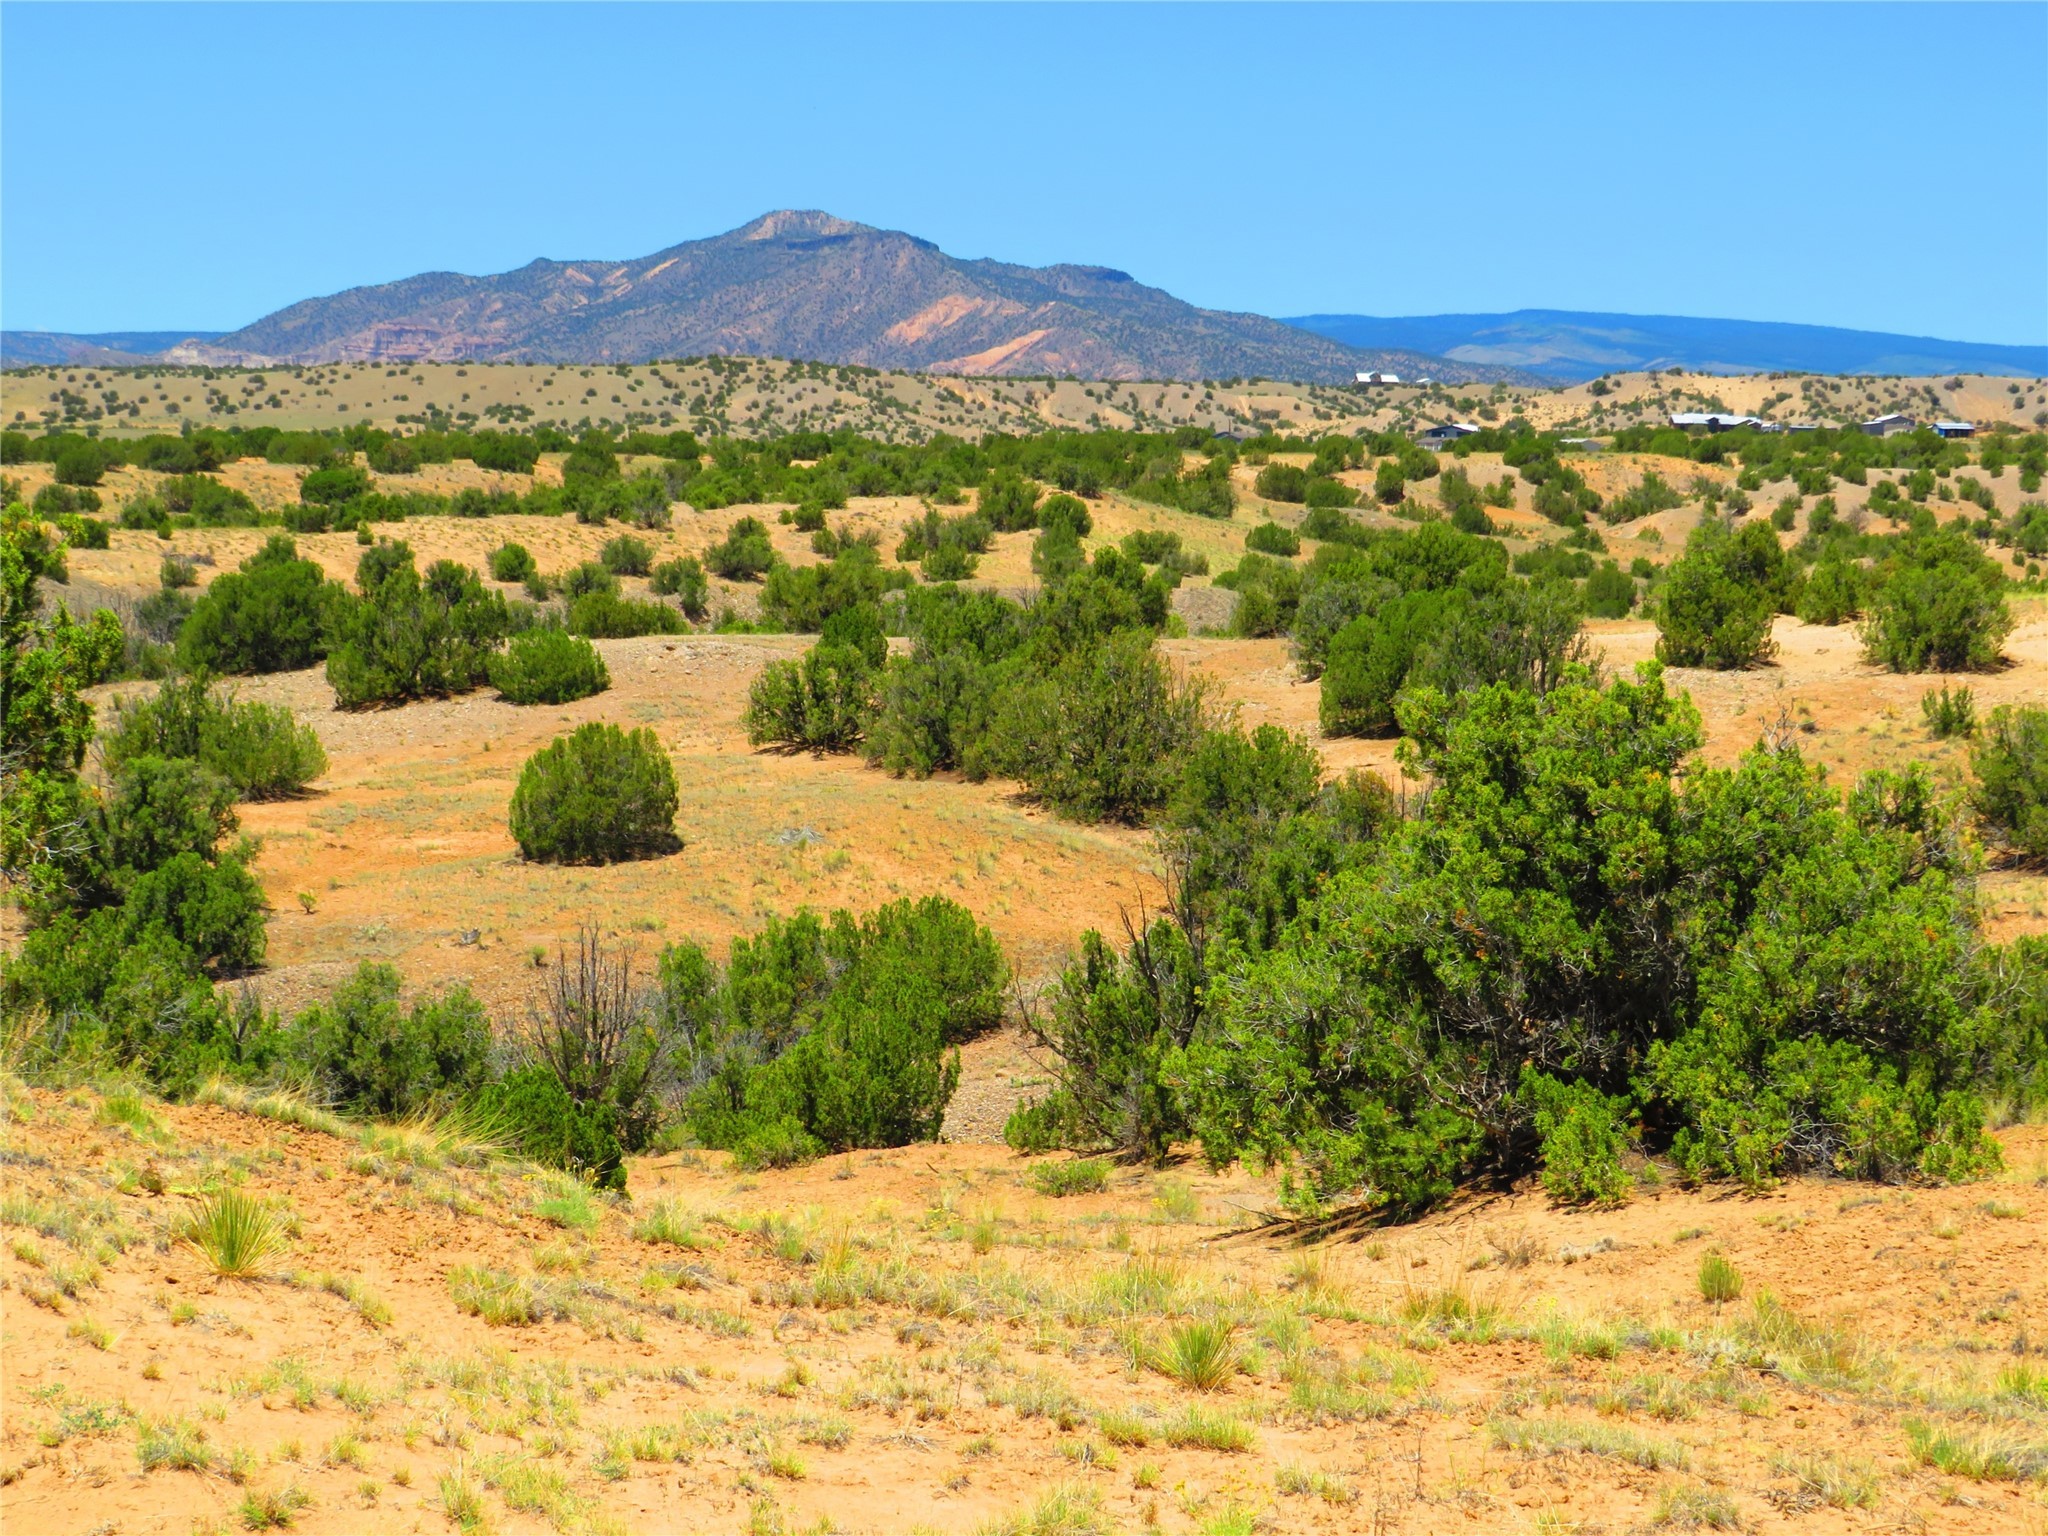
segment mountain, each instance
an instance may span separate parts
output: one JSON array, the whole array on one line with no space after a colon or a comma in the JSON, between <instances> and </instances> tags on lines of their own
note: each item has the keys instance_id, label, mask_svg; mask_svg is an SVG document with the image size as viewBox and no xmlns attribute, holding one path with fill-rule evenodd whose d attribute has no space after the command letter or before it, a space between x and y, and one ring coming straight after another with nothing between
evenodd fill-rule
<instances>
[{"instance_id":1,"label":"mountain","mask_svg":"<svg viewBox=\"0 0 2048 1536\"><path fill-rule=\"evenodd\" d=\"M0 368L45 365L129 366L152 360L172 347L186 341L210 341L223 333L174 331L77 334L41 331L0 330Z\"/></svg>"},{"instance_id":2,"label":"mountain","mask_svg":"<svg viewBox=\"0 0 2048 1536\"><path fill-rule=\"evenodd\" d=\"M1984 344L1788 323L1522 309L1514 313L1388 318L1353 315L1307 315L1285 322L1358 348L1411 348L1469 364L1520 368L1555 381L1578 382L1613 372L1681 366L1693 371L1734 374L1772 371L1913 376L1970 373L2039 377L2048 374L2048 347Z\"/></svg>"},{"instance_id":3,"label":"mountain","mask_svg":"<svg viewBox=\"0 0 2048 1536\"><path fill-rule=\"evenodd\" d=\"M229 334L170 347L163 361L233 365L422 359L590 364L714 354L762 355L942 373L1200 379L1243 377L1349 382L1356 370L1376 368L1455 379L1527 380L1518 370L1488 365L1451 365L1398 348L1359 348L1262 317L1197 308L1110 268L1068 265L1040 268L950 257L928 241L815 212L781 211L714 238L680 244L636 260L537 261L493 277L432 273L297 303Z\"/></svg>"}]
</instances>

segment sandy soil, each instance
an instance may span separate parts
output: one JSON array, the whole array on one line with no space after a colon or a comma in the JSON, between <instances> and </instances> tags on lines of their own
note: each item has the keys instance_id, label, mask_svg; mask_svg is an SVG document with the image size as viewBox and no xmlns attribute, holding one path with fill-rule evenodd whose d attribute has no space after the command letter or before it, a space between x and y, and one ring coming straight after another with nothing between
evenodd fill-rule
<instances>
[{"instance_id":1,"label":"sandy soil","mask_svg":"<svg viewBox=\"0 0 2048 1536\"><path fill-rule=\"evenodd\" d=\"M1650 1188L1616 1211L1559 1211L1533 1191L1473 1199L1421 1223L1308 1242L1261 1226L1273 1186L1241 1171L1117 1169L1102 1193L1050 1199L1034 1186L1035 1165L991 1146L917 1147L738 1177L715 1157L679 1153L633 1163L630 1204L591 1200L509 1164L462 1165L429 1144L327 1134L224 1107L122 1104L15 1087L9 1093L0 1506L9 1530L147 1533L238 1529L295 1491L303 1532L446 1531L465 1494L493 1532L975 1531L1066 1490L1098 1520L1031 1530L1383 1532L1637 1530L1706 1508L1758 1531L2038 1532L2048 1504L2026 1477L1972 1478L1922 1463L1907 1425L1926 1422L1972 1446L2047 1447L2048 1404L2025 1393L2048 1291L2038 1259L2048 1206L2048 1138L2039 1127L2007 1132L2008 1174L1969 1188L1910 1190L1799 1182L1760 1196ZM289 1214L291 1241L250 1280L221 1279L177 1235L204 1190L228 1181ZM1187 1388L1153 1362L1191 1317L1229 1326L1241 1366L1214 1391ZM461 1305L467 1266L524 1288L548 1320L491 1322ZM1695 1274L1710 1247L1735 1263L1745 1295L1718 1308L1700 1300ZM634 1232L665 1201L691 1247ZM143 1464L182 1435L188 1466ZM1238 1439L1195 1439L1190 1408Z\"/></svg>"}]
</instances>

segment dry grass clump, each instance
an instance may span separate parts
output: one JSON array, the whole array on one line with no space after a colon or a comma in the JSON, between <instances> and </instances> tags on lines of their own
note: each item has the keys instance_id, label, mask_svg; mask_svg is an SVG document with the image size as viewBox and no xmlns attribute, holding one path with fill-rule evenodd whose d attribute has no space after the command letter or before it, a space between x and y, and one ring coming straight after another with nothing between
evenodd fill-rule
<instances>
[{"instance_id":1,"label":"dry grass clump","mask_svg":"<svg viewBox=\"0 0 2048 1536\"><path fill-rule=\"evenodd\" d=\"M1653 1527L1662 1528L1731 1530L1740 1528L1742 1523L1739 1512L1731 1499L1719 1491L1699 1485L1680 1485L1665 1488L1660 1494L1653 1509L1651 1523Z\"/></svg>"},{"instance_id":2,"label":"dry grass clump","mask_svg":"<svg viewBox=\"0 0 2048 1536\"><path fill-rule=\"evenodd\" d=\"M1986 1432L1966 1432L1956 1429L1931 1426L1921 1421L1908 1421L1904 1427L1914 1459L1951 1475L1977 1481L2018 1481L2048 1477L2048 1444L2034 1444L2009 1436Z\"/></svg>"},{"instance_id":3,"label":"dry grass clump","mask_svg":"<svg viewBox=\"0 0 2048 1536\"><path fill-rule=\"evenodd\" d=\"M1100 1494L1093 1490L1075 1485L1061 1484L1048 1491L1032 1509L982 1527L977 1536L1114 1536L1116 1527L1103 1508Z\"/></svg>"},{"instance_id":4,"label":"dry grass clump","mask_svg":"<svg viewBox=\"0 0 2048 1536\"><path fill-rule=\"evenodd\" d=\"M1283 1495L1308 1496L1318 1498L1327 1503L1342 1504L1353 1502L1358 1498L1358 1490L1344 1478L1317 1470L1283 1466L1275 1471L1275 1487Z\"/></svg>"},{"instance_id":5,"label":"dry grass clump","mask_svg":"<svg viewBox=\"0 0 2048 1536\"><path fill-rule=\"evenodd\" d=\"M262 1201L238 1189L228 1188L203 1201L196 1212L188 1218L179 1236L184 1245L204 1259L215 1274L227 1278L252 1278L260 1274L265 1264L283 1252L288 1242L286 1220Z\"/></svg>"},{"instance_id":6,"label":"dry grass clump","mask_svg":"<svg viewBox=\"0 0 2048 1536\"><path fill-rule=\"evenodd\" d=\"M147 1422L138 1426L137 1458L142 1471L173 1470L207 1471L213 1464L213 1455L206 1445L206 1433L203 1427L186 1418L179 1417Z\"/></svg>"},{"instance_id":7,"label":"dry grass clump","mask_svg":"<svg viewBox=\"0 0 2048 1536\"><path fill-rule=\"evenodd\" d=\"M1256 1434L1250 1426L1232 1413L1191 1404L1180 1415L1167 1421L1163 1428L1163 1437L1169 1445L1183 1449L1194 1448L1229 1453L1250 1451L1256 1444Z\"/></svg>"},{"instance_id":8,"label":"dry grass clump","mask_svg":"<svg viewBox=\"0 0 2048 1536\"><path fill-rule=\"evenodd\" d=\"M1495 1419L1490 1426L1491 1439L1497 1448L1519 1450L1536 1455L1577 1452L1619 1460L1649 1470L1684 1467L1687 1463L1685 1448L1673 1442L1652 1440L1620 1426L1578 1421L1540 1418L1527 1420Z\"/></svg>"},{"instance_id":9,"label":"dry grass clump","mask_svg":"<svg viewBox=\"0 0 2048 1536\"><path fill-rule=\"evenodd\" d=\"M645 1243L666 1245L693 1251L713 1246L713 1241L702 1232L702 1217L681 1201L672 1197L651 1203L631 1231L634 1238Z\"/></svg>"},{"instance_id":10,"label":"dry grass clump","mask_svg":"<svg viewBox=\"0 0 2048 1536\"><path fill-rule=\"evenodd\" d=\"M1107 1186L1111 1168L1107 1160L1079 1158L1042 1163L1032 1168L1030 1177L1033 1188L1040 1194L1055 1198L1102 1192Z\"/></svg>"},{"instance_id":11,"label":"dry grass clump","mask_svg":"<svg viewBox=\"0 0 2048 1536\"><path fill-rule=\"evenodd\" d=\"M1772 1470L1778 1475L1790 1479L1793 1485L1793 1501L1799 1503L1818 1503L1841 1509L1874 1508L1878 1501L1880 1475L1876 1467L1865 1461L1843 1461L1831 1456L1830 1455L1780 1456L1773 1459Z\"/></svg>"},{"instance_id":12,"label":"dry grass clump","mask_svg":"<svg viewBox=\"0 0 2048 1536\"><path fill-rule=\"evenodd\" d=\"M1698 1285L1703 1300L1718 1305L1737 1299L1741 1295L1743 1282L1737 1267L1717 1250L1711 1250L1702 1257L1698 1274Z\"/></svg>"},{"instance_id":13,"label":"dry grass clump","mask_svg":"<svg viewBox=\"0 0 2048 1536\"><path fill-rule=\"evenodd\" d=\"M393 1320L393 1312L389 1305L376 1296L355 1276L322 1271L318 1276L300 1275L294 1277L294 1283L304 1288L313 1288L346 1301L364 1321L377 1328L388 1327Z\"/></svg>"}]
</instances>

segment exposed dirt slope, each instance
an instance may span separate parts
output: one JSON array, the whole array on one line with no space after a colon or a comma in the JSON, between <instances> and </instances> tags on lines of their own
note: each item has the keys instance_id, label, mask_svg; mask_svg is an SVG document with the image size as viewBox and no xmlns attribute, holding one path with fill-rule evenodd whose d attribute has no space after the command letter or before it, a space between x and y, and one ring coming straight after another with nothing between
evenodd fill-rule
<instances>
[{"instance_id":1,"label":"exposed dirt slope","mask_svg":"<svg viewBox=\"0 0 2048 1536\"><path fill-rule=\"evenodd\" d=\"M1116 1171L1103 1193L1051 1199L1033 1189L1035 1166L992 1147L926 1147L840 1158L785 1174L736 1177L711 1157L636 1161L629 1207L593 1200L507 1165L463 1166L427 1138L336 1136L217 1106L171 1107L16 1089L8 1129L0 1506L9 1530L146 1533L233 1529L295 1504L303 1532L444 1531L474 1506L476 1530L665 1532L975 1530L1065 1490L1074 1530L1271 1531L1629 1530L1705 1517L1759 1531L2039 1531L2048 1430L2039 1351L2048 1145L2039 1129L2008 1132L2009 1175L1972 1188L1907 1190L1796 1183L1768 1196L1651 1190L1615 1212L1561 1212L1533 1194L1476 1199L1421 1223L1301 1247L1246 1227L1274 1199L1270 1183L1239 1173ZM223 1280L175 1236L205 1188L228 1182L288 1213L295 1235L254 1280ZM1237 1363L1210 1391L1188 1387L1157 1363L1192 1319L1227 1328ZM1695 1276L1709 1248L1734 1262L1745 1294L1720 1308L1701 1301Z\"/></svg>"}]
</instances>

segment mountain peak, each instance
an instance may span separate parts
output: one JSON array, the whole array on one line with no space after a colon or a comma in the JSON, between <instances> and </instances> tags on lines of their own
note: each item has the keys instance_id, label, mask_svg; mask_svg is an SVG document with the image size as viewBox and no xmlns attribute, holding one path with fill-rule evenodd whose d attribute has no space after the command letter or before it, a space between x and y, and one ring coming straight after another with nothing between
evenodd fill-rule
<instances>
[{"instance_id":1,"label":"mountain peak","mask_svg":"<svg viewBox=\"0 0 2048 1536\"><path fill-rule=\"evenodd\" d=\"M785 209L768 212L733 232L740 240L755 241L795 238L806 239L876 233L873 227L840 218L826 211Z\"/></svg>"}]
</instances>

